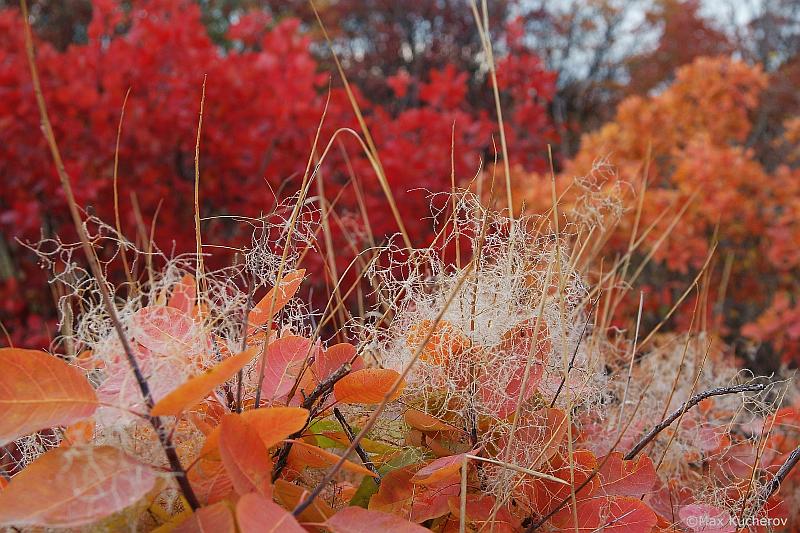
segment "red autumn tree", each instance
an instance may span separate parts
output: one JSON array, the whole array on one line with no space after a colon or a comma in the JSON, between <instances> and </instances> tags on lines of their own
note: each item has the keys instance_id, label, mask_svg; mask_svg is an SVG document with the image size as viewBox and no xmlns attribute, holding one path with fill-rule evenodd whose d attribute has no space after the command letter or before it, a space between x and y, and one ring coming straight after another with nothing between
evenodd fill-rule
<instances>
[{"instance_id":1,"label":"red autumn tree","mask_svg":"<svg viewBox=\"0 0 800 533\"><path fill-rule=\"evenodd\" d=\"M238 245L250 234L222 215L257 216L274 208L276 196L298 189L332 78L311 54L311 41L294 18L273 19L260 10L240 14L224 35L228 48L220 48L205 31L202 8L193 2L153 0L130 7L113 0L96 0L84 44L71 44L62 51L39 42L38 59L46 98L68 171L75 181L79 204L109 222L114 222L113 173L116 133L125 94L130 89L119 146L119 201L122 231L145 245L153 225L156 244L168 252L179 253L194 249L194 159L202 86L207 78L200 150L200 202L204 242L225 246ZM44 278L23 244L58 234L69 240L66 207L41 133L22 41L22 26L17 8L0 10L0 174L9 177L0 194L2 237L0 279L4 301L0 319L17 342L25 337L28 345L43 345L54 335L51 296L44 288ZM429 197L418 189L438 191L450 189L450 146L455 125L455 174L460 178L475 174L481 157L493 154L494 116L468 103L464 87L472 75L454 64L414 75L407 84L420 94L414 105L397 108L385 107L353 88L374 137L399 209L418 245L430 241ZM502 69L528 81L524 91L505 85L501 96L515 115L508 119L510 141L526 148L519 151L528 167L542 168L549 129L544 106L552 91L553 79L531 54L500 60ZM361 181L373 231L378 239L398 229L371 167L357 142L342 135L347 160L336 143L322 167L329 201L339 196L337 209L359 213L355 194L348 184L351 168ZM354 112L336 76L320 142L320 151L338 127L357 127ZM230 252L216 248L210 262L219 265L230 262ZM347 239L334 224L336 247L348 251Z\"/></svg>"}]
</instances>

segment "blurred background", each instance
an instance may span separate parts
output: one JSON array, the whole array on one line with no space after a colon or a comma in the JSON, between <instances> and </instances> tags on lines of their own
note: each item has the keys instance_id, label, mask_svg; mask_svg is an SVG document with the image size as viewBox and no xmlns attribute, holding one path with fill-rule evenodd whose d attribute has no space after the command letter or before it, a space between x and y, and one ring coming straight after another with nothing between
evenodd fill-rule
<instances>
[{"instance_id":1,"label":"blurred background","mask_svg":"<svg viewBox=\"0 0 800 533\"><path fill-rule=\"evenodd\" d=\"M800 4L797 0L590 0L580 1L494 0L488 4L490 37L495 56L516 208L542 212L550 207L549 145L558 186L568 203L572 178L585 175L598 194L621 194L626 202L643 196L641 221L630 208L604 244L606 258L624 253L633 224L656 227L637 253L654 257L633 283L646 293L644 323L661 319L707 261L712 240L720 241L707 271L704 294L692 293L667 326L687 329L694 302L701 301L702 325L724 339L748 365L766 372L800 364ZM151 237L166 254L194 251L193 202L195 136L203 77L208 76L201 146L201 196L204 240L223 246L242 246L251 234L225 215L259 216L298 188L325 104L330 96L322 135L326 142L338 127L358 127L328 46L307 1L199 0L42 0L31 2L31 21L37 37L38 61L50 114L80 205L109 222L114 220L112 180L117 129L126 93L130 90L119 146L119 198L122 230L142 247ZM407 229L419 247L432 240L430 192L450 191L451 142L456 180L463 185L496 159L497 121L487 60L468 0L321 0L316 5L370 128ZM22 41L21 17L15 1L0 0L0 317L5 345L47 346L58 332L53 300L59 293L26 245L58 234L65 242L74 239L63 197L41 132ZM398 230L367 159L354 139L341 135L322 165L326 196L335 206L332 247L355 251ZM219 249L208 262L221 267L235 260L235 253ZM619 326L629 326L635 307L620 306ZM352 256L340 252L337 257L345 266Z\"/></svg>"}]
</instances>

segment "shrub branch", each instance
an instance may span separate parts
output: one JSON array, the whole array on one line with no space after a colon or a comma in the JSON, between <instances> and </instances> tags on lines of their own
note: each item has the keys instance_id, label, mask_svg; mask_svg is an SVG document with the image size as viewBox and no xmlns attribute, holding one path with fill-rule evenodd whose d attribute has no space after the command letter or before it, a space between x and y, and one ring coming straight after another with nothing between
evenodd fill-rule
<instances>
[{"instance_id":1,"label":"shrub branch","mask_svg":"<svg viewBox=\"0 0 800 533\"><path fill-rule=\"evenodd\" d=\"M649 431L624 457L625 460L631 460L661 432L690 409L705 399L716 396L746 392L760 392L767 388L768 384L746 384L736 386L715 388L704 391L693 396L685 402L676 410Z\"/></svg>"}]
</instances>

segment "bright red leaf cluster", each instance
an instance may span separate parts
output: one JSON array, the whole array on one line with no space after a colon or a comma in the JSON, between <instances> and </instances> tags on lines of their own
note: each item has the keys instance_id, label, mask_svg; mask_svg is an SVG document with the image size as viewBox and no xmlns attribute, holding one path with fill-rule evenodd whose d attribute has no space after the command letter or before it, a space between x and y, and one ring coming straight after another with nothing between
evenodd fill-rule
<instances>
[{"instance_id":1,"label":"bright red leaf cluster","mask_svg":"<svg viewBox=\"0 0 800 533\"><path fill-rule=\"evenodd\" d=\"M130 89L119 146L119 202L123 234L141 236L141 246L154 225L155 243L167 252L194 250L193 208L195 147L203 77L207 77L200 160L201 216L257 216L275 206L274 196L297 190L325 104L331 76L320 69L297 19L272 20L261 12L246 14L228 29L231 50L222 50L208 37L196 2L151 0L131 6L114 0L96 0L86 44L72 45L62 52L40 42L37 59L55 133L78 195L78 203L109 221L114 221L112 176L117 129L125 93ZM54 336L51 295L41 290L44 280L31 255L15 241L34 242L57 233L69 238L66 208L41 132L22 42L22 27L18 9L0 10L0 174L7 177L0 193L3 268L0 272L1 318L16 342L43 346ZM406 79L417 88L421 97L415 107L390 110L355 92L381 154L382 162L409 232L422 245L430 241L429 200L422 190L449 190L451 139L455 127L455 171L458 178L472 177L479 167L479 156L493 157L493 133L497 129L495 117L468 104L465 93L465 73L449 66ZM552 94L554 80L533 55L503 59L503 68L526 84L509 86L502 96L513 116L506 117L511 140L529 168L542 168L544 147L550 133L544 105ZM330 201L345 187L336 208L358 210L356 195L348 184L351 169L361 182L373 232L378 238L398 230L371 167L358 144L345 134L339 136L349 156L346 160L336 143L322 168ZM320 146L341 126L357 127L354 110L335 79ZM220 245L240 245L248 235L228 219L215 218L203 223L204 241ZM213 263L229 265L229 253L215 248ZM339 250L349 249L338 225L332 227Z\"/></svg>"}]
</instances>

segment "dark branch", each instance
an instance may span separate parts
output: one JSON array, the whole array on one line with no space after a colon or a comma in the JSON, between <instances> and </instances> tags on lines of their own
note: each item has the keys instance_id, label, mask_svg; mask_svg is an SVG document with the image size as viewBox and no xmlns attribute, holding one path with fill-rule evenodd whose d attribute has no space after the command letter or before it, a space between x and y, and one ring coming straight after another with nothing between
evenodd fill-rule
<instances>
[{"instance_id":1,"label":"dark branch","mask_svg":"<svg viewBox=\"0 0 800 533\"><path fill-rule=\"evenodd\" d=\"M760 495L760 501L764 502L779 489L782 483L791 471L800 461L800 445L791 452L786 460L781 466L774 476L763 488Z\"/></svg>"},{"instance_id":2,"label":"dark branch","mask_svg":"<svg viewBox=\"0 0 800 533\"><path fill-rule=\"evenodd\" d=\"M348 363L346 363L319 383L311 393L302 402L300 406L310 411L308 420L303 428L290 436L288 440L293 440L299 438L306 429L316 413L315 405L318 399L322 405L332 391L335 384L350 372L352 366ZM276 455L276 460L272 475L273 482L279 477L287 462L288 456L292 446L292 442L285 442Z\"/></svg>"},{"instance_id":3,"label":"dark branch","mask_svg":"<svg viewBox=\"0 0 800 533\"><path fill-rule=\"evenodd\" d=\"M653 427L623 458L627 460L631 460L661 432L690 409L705 399L715 396L740 393L745 392L760 392L767 388L768 384L745 384L731 387L721 387L707 390L697 394L685 402L675 411L668 416L660 423Z\"/></svg>"},{"instance_id":4,"label":"dark branch","mask_svg":"<svg viewBox=\"0 0 800 533\"><path fill-rule=\"evenodd\" d=\"M355 451L366 468L376 475L375 483L380 485L380 475L376 468L369 458L368 455L359 443L355 447ZM333 410L335 416L339 422L347 436L348 440L352 443L355 439L355 435L352 429L341 412L336 406Z\"/></svg>"}]
</instances>

